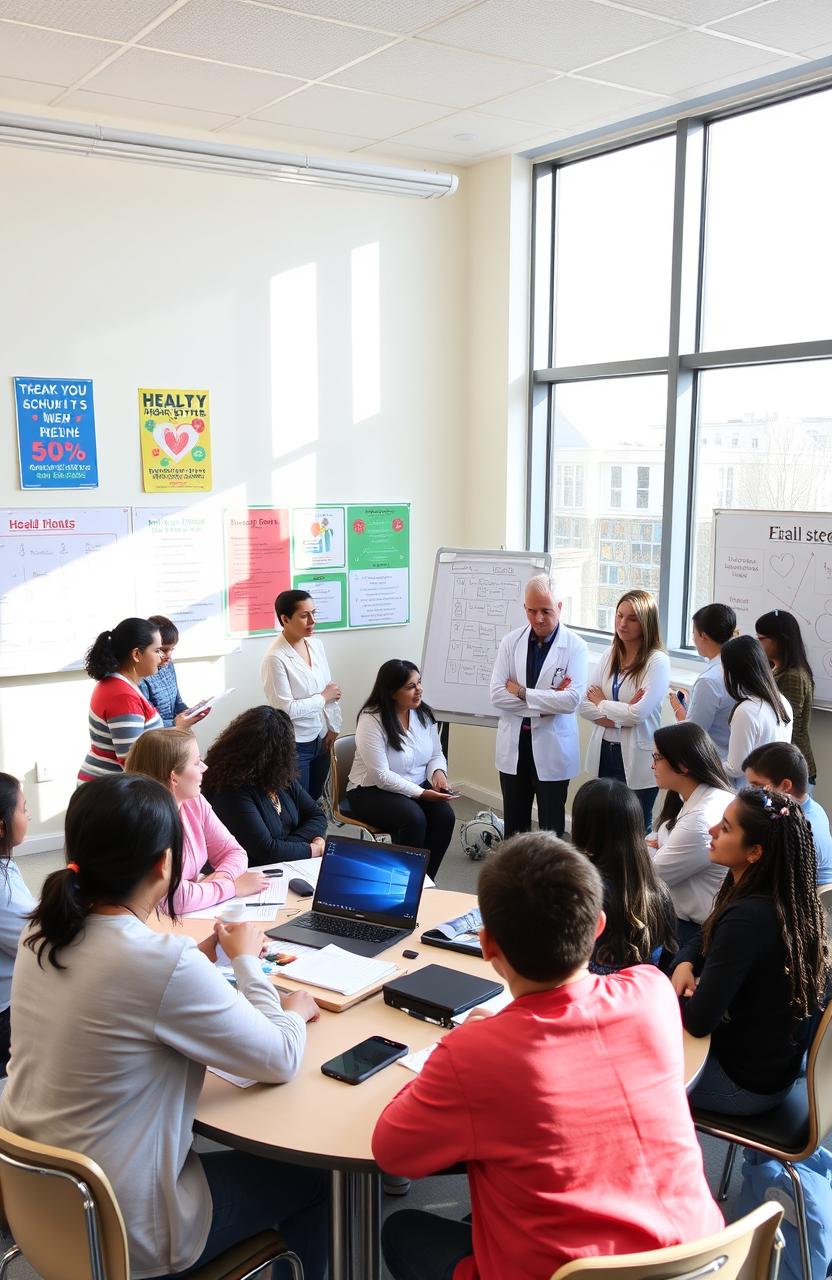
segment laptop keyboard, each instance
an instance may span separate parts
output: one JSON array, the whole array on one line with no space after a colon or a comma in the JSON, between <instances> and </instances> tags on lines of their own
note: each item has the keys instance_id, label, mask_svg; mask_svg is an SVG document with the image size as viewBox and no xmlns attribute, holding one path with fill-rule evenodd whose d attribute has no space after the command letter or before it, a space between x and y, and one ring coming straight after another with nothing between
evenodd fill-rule
<instances>
[{"instance_id":1,"label":"laptop keyboard","mask_svg":"<svg viewBox=\"0 0 832 1280\"><path fill-rule=\"evenodd\" d=\"M291 925L305 929L317 930L338 936L370 942L382 942L401 931L395 929L332 916L312 911L292 919Z\"/></svg>"}]
</instances>

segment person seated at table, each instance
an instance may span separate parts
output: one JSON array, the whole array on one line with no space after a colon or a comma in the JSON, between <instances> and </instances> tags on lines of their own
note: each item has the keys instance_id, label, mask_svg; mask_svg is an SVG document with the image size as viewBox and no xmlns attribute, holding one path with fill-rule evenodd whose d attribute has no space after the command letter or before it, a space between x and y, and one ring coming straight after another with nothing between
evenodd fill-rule
<instances>
[{"instance_id":1,"label":"person seated at table","mask_svg":"<svg viewBox=\"0 0 832 1280\"><path fill-rule=\"evenodd\" d=\"M735 794L711 737L697 724L689 721L659 728L654 735L653 769L656 782L666 793L656 833L647 843L653 851L653 864L658 874L669 888L675 909L677 937L682 944L695 935L713 907L714 899L725 877L725 870L710 860L710 828L717 823Z\"/></svg>"},{"instance_id":2,"label":"person seated at table","mask_svg":"<svg viewBox=\"0 0 832 1280\"><path fill-rule=\"evenodd\" d=\"M302 787L297 777L297 757L293 725L287 713L266 704L244 711L219 735L206 754L208 777L205 791L215 813L246 851L250 866L322 856L327 823L320 807Z\"/></svg>"},{"instance_id":3,"label":"person seated at table","mask_svg":"<svg viewBox=\"0 0 832 1280\"><path fill-rule=\"evenodd\" d=\"M700 933L680 951L672 975L672 985L681 999L683 1024L692 1035L712 1037L705 1069L690 1097L696 1107L733 1115L752 1115L774 1108L784 1099L800 1072L815 1015L825 1002L828 973L825 918L816 889L816 860L810 828L800 806L783 792L745 787L727 807L721 821L712 828L712 860L729 871Z\"/></svg>"},{"instance_id":4,"label":"person seated at table","mask_svg":"<svg viewBox=\"0 0 832 1280\"><path fill-rule=\"evenodd\" d=\"M591 779L580 787L573 800L571 833L573 844L588 856L603 878L605 924L604 932L596 939L589 967L592 973L607 973L640 963L658 964L676 952L675 914L670 894L654 870L645 842L643 812L637 796L627 785L613 778Z\"/></svg>"},{"instance_id":5,"label":"person seated at table","mask_svg":"<svg viewBox=\"0 0 832 1280\"><path fill-rule=\"evenodd\" d=\"M349 799L351 811L358 819L391 834L394 843L429 849L428 875L435 878L454 832L455 814L447 799L448 790L447 766L433 712L423 700L419 669L412 662L393 658L380 666L373 688L358 715L355 738L355 758L349 777Z\"/></svg>"},{"instance_id":6,"label":"person seated at table","mask_svg":"<svg viewBox=\"0 0 832 1280\"><path fill-rule=\"evenodd\" d=\"M727 693L737 704L731 713L729 744L725 765L727 776L739 786L744 782L742 763L751 750L766 743L791 740L793 716L790 706L777 687L761 644L754 636L741 635L727 641L720 652Z\"/></svg>"},{"instance_id":7,"label":"person seated at table","mask_svg":"<svg viewBox=\"0 0 832 1280\"><path fill-rule=\"evenodd\" d=\"M801 750L793 743L771 743L753 750L742 763L748 785L772 788L788 795L799 804L810 826L817 863L817 882L819 886L832 883L832 836L828 817L825 811L809 792L809 765Z\"/></svg>"},{"instance_id":8,"label":"person seated at table","mask_svg":"<svg viewBox=\"0 0 832 1280\"><path fill-rule=\"evenodd\" d=\"M29 811L19 779L0 771L0 1078L5 1077L9 1057L11 984L20 935L26 926L30 912L35 908L36 902L26 885L14 857L14 850L25 839L29 823Z\"/></svg>"},{"instance_id":9,"label":"person seated at table","mask_svg":"<svg viewBox=\"0 0 832 1280\"><path fill-rule=\"evenodd\" d=\"M177 675L172 659L173 653L179 641L179 631L175 624L164 615L151 615L147 621L159 630L161 640L160 661L157 673L140 680L140 691L150 704L156 708L162 720L163 727L174 727L177 715L188 710L188 705L181 696L178 685ZM196 724L210 713L210 706L196 710L188 718L188 725Z\"/></svg>"},{"instance_id":10,"label":"person seated at table","mask_svg":"<svg viewBox=\"0 0 832 1280\"><path fill-rule=\"evenodd\" d=\"M112 1184L125 1222L131 1276L176 1276L258 1231L280 1225L288 1244L302 1257L307 1277L323 1280L327 1266L327 1174L233 1151L194 1152L192 1126L207 1064L266 1084L281 1084L297 1074L306 1042L306 1023L318 1017L316 1006L305 991L281 998L258 961L264 937L255 924L216 925L215 933L199 947L183 933L150 929L146 921L161 907L173 918L182 861L182 829L174 800L165 788L147 777L120 774L91 782L73 794L66 813L66 867L48 876L17 958L12 1005L12 1054L8 1084L0 1101L0 1124L25 1138L82 1152L99 1163ZM229 957L237 983L236 991L213 964L217 941Z\"/></svg>"},{"instance_id":11,"label":"person seated at table","mask_svg":"<svg viewBox=\"0 0 832 1280\"><path fill-rule=\"evenodd\" d=\"M592 975L587 968L596 938L604 929L602 876L583 854L546 831L514 835L484 862L479 883L482 952L510 989L514 1001L497 1014L473 1018L441 1039L420 1072L387 1106L375 1126L372 1155L384 1171L415 1178L467 1161L474 1223L457 1222L414 1210L395 1213L385 1223L381 1243L390 1272L399 1280L540 1280L574 1257L648 1250L692 1240L720 1229L723 1219L709 1192L685 1094L683 1040L677 1005L668 979L651 965L639 965L608 975Z\"/></svg>"},{"instance_id":12,"label":"person seated at table","mask_svg":"<svg viewBox=\"0 0 832 1280\"><path fill-rule=\"evenodd\" d=\"M176 913L180 914L214 906L232 897L256 893L268 883L261 872L249 870L245 851L215 815L210 805L201 794L202 778L206 768L192 731L175 729L155 729L141 736L130 750L125 765L125 772L149 776L168 788L177 804L183 835L183 858L182 873L176 891ZM207 863L211 869L207 874L200 874Z\"/></svg>"}]
</instances>

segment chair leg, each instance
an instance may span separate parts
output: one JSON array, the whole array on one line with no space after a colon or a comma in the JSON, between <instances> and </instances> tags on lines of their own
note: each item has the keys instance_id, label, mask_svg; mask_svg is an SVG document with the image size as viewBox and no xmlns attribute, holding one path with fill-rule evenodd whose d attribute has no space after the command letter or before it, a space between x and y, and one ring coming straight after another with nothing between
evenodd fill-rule
<instances>
[{"instance_id":1,"label":"chair leg","mask_svg":"<svg viewBox=\"0 0 832 1280\"><path fill-rule=\"evenodd\" d=\"M717 1192L716 1198L718 1202L723 1202L727 1199L729 1187L737 1151L737 1144L733 1143L729 1143Z\"/></svg>"},{"instance_id":2,"label":"chair leg","mask_svg":"<svg viewBox=\"0 0 832 1280\"><path fill-rule=\"evenodd\" d=\"M783 1166L789 1174L793 1188L803 1276L804 1280L812 1280L812 1272L809 1249L808 1227L803 1189L798 1172L791 1163L783 1161Z\"/></svg>"},{"instance_id":3,"label":"chair leg","mask_svg":"<svg viewBox=\"0 0 832 1280\"><path fill-rule=\"evenodd\" d=\"M286 1262L291 1269L292 1280L304 1280L304 1273L302 1264L299 1257L294 1252L287 1250L251 1272L247 1272L243 1280L252 1280L256 1277L261 1275L265 1278L267 1274L271 1276L272 1272L267 1273L265 1268L272 1268L277 1262Z\"/></svg>"},{"instance_id":4,"label":"chair leg","mask_svg":"<svg viewBox=\"0 0 832 1280\"><path fill-rule=\"evenodd\" d=\"M21 1250L17 1245L13 1245L0 1257L0 1280L6 1276L9 1266L14 1259L21 1255Z\"/></svg>"}]
</instances>

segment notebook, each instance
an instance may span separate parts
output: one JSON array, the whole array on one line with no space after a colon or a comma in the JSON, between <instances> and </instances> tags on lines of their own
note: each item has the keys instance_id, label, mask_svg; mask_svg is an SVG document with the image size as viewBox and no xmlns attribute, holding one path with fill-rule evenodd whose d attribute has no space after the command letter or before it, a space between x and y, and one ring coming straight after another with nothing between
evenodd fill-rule
<instances>
[{"instance_id":1,"label":"notebook","mask_svg":"<svg viewBox=\"0 0 832 1280\"><path fill-rule=\"evenodd\" d=\"M267 937L314 947L324 947L333 943L358 955L373 956L392 946L414 931L429 853L423 849L358 840L336 835L327 837L311 911L282 923L267 932Z\"/></svg>"}]
</instances>

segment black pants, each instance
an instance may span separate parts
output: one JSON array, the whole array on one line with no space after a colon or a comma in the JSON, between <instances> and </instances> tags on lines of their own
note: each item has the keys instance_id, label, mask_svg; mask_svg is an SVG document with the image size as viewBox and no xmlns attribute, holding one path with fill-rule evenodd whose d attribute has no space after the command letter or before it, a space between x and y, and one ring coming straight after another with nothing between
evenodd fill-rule
<instances>
[{"instance_id":1,"label":"black pants","mask_svg":"<svg viewBox=\"0 0 832 1280\"><path fill-rule=\"evenodd\" d=\"M537 799L539 827L562 836L565 829L565 806L570 779L555 781L541 781L538 777L533 757L531 732L521 729L519 739L517 770L516 774L500 773L506 839L515 833L530 831L533 799Z\"/></svg>"},{"instance_id":2,"label":"black pants","mask_svg":"<svg viewBox=\"0 0 832 1280\"><path fill-rule=\"evenodd\" d=\"M627 783L620 744L602 740L599 767L599 777L610 777ZM652 815L659 788L654 787L640 789L632 788L642 808L646 834L650 834L652 827Z\"/></svg>"},{"instance_id":3,"label":"black pants","mask_svg":"<svg viewBox=\"0 0 832 1280\"><path fill-rule=\"evenodd\" d=\"M448 801L422 801L376 787L357 787L349 791L350 807L355 816L390 834L394 843L429 849L428 873L434 880L452 838L455 822L455 813ZM427 781L422 785L430 786Z\"/></svg>"},{"instance_id":4,"label":"black pants","mask_svg":"<svg viewBox=\"0 0 832 1280\"><path fill-rule=\"evenodd\" d=\"M382 1251L388 1267L395 1280L450 1280L459 1261L473 1254L472 1231L470 1223L451 1220L429 1212L406 1210L395 1213L384 1222L382 1233Z\"/></svg>"}]
</instances>

